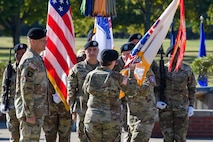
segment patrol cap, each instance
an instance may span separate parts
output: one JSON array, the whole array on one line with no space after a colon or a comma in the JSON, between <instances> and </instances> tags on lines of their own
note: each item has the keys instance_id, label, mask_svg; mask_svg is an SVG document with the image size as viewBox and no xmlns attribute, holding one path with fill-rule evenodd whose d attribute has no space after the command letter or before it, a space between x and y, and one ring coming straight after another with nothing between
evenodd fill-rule
<instances>
[{"instance_id":1,"label":"patrol cap","mask_svg":"<svg viewBox=\"0 0 213 142\"><path fill-rule=\"evenodd\" d=\"M14 50L15 54L18 50L26 49L27 47L27 45L23 43L19 43L14 46Z\"/></svg>"},{"instance_id":2,"label":"patrol cap","mask_svg":"<svg viewBox=\"0 0 213 142\"><path fill-rule=\"evenodd\" d=\"M131 51L135 46L135 44L131 42L130 42L123 44L120 48L120 52L122 53L124 51Z\"/></svg>"},{"instance_id":3,"label":"patrol cap","mask_svg":"<svg viewBox=\"0 0 213 142\"><path fill-rule=\"evenodd\" d=\"M98 42L96 41L89 41L85 44L84 48L85 50L90 47L97 47L98 46Z\"/></svg>"},{"instance_id":4,"label":"patrol cap","mask_svg":"<svg viewBox=\"0 0 213 142\"><path fill-rule=\"evenodd\" d=\"M134 40L135 39L136 39L140 40L142 37L143 36L139 33L135 33L131 35L130 35L128 39L128 42L130 42Z\"/></svg>"},{"instance_id":5,"label":"patrol cap","mask_svg":"<svg viewBox=\"0 0 213 142\"><path fill-rule=\"evenodd\" d=\"M92 38L95 33L94 34L93 29L90 29L87 36L87 41L93 40L92 39Z\"/></svg>"},{"instance_id":6,"label":"patrol cap","mask_svg":"<svg viewBox=\"0 0 213 142\"><path fill-rule=\"evenodd\" d=\"M117 60L119 55L117 51L112 49L104 49L103 51L102 49L101 56L101 60L104 62L110 62L116 60Z\"/></svg>"},{"instance_id":7,"label":"patrol cap","mask_svg":"<svg viewBox=\"0 0 213 142\"><path fill-rule=\"evenodd\" d=\"M46 36L46 29L44 29L35 27L33 28L32 28L28 31L27 36L31 39L36 39L34 40L40 39Z\"/></svg>"}]
</instances>

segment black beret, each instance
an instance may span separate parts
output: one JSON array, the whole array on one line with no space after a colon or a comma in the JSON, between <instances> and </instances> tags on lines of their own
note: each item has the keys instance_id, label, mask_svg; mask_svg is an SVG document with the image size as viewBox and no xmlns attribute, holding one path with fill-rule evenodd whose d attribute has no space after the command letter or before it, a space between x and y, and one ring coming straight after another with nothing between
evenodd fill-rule
<instances>
[{"instance_id":1,"label":"black beret","mask_svg":"<svg viewBox=\"0 0 213 142\"><path fill-rule=\"evenodd\" d=\"M172 51L173 53L174 47L175 46L170 46L167 50L165 54L166 56L167 58L168 56ZM179 48L178 46L177 52L179 52Z\"/></svg>"},{"instance_id":2,"label":"black beret","mask_svg":"<svg viewBox=\"0 0 213 142\"><path fill-rule=\"evenodd\" d=\"M85 50L89 47L97 47L98 46L98 42L96 41L89 41L85 44L84 48Z\"/></svg>"},{"instance_id":3,"label":"black beret","mask_svg":"<svg viewBox=\"0 0 213 142\"><path fill-rule=\"evenodd\" d=\"M28 31L27 36L31 39L36 39L34 40L39 39L40 39L46 36L46 29L38 28L34 28L36 27L32 28Z\"/></svg>"},{"instance_id":4,"label":"black beret","mask_svg":"<svg viewBox=\"0 0 213 142\"><path fill-rule=\"evenodd\" d=\"M90 30L88 33L87 37L87 41L93 40L92 39L93 35L95 35L95 33L93 31L95 30L91 29Z\"/></svg>"},{"instance_id":5,"label":"black beret","mask_svg":"<svg viewBox=\"0 0 213 142\"><path fill-rule=\"evenodd\" d=\"M120 52L122 53L124 51L131 51L135 46L135 44L131 42L130 42L123 44L120 48Z\"/></svg>"},{"instance_id":6,"label":"black beret","mask_svg":"<svg viewBox=\"0 0 213 142\"><path fill-rule=\"evenodd\" d=\"M112 49L104 49L103 51L102 49L101 56L101 60L104 62L110 62L116 60L117 60L119 55L117 51Z\"/></svg>"},{"instance_id":7,"label":"black beret","mask_svg":"<svg viewBox=\"0 0 213 142\"><path fill-rule=\"evenodd\" d=\"M128 39L128 42L130 42L134 40L135 39L139 39L139 41L142 37L143 36L139 33L135 33L135 34L130 35Z\"/></svg>"},{"instance_id":8,"label":"black beret","mask_svg":"<svg viewBox=\"0 0 213 142\"><path fill-rule=\"evenodd\" d=\"M27 45L23 43L19 43L14 46L14 50L15 54L18 50L26 49L27 47Z\"/></svg>"}]
</instances>

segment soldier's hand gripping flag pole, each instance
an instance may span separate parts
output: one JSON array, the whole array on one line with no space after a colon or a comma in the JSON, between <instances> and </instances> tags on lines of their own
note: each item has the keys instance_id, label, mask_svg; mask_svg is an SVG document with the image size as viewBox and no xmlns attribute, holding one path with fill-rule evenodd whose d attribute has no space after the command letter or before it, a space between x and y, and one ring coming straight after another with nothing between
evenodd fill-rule
<instances>
[{"instance_id":1,"label":"soldier's hand gripping flag pole","mask_svg":"<svg viewBox=\"0 0 213 142\"><path fill-rule=\"evenodd\" d=\"M143 82L147 72L148 71L153 60L162 44L164 39L168 32L170 26L173 20L175 13L180 2L180 0L173 0L170 4L156 21L134 48L132 51L130 56L127 61L125 65L125 68L127 68L129 64L136 63L136 65L135 74L139 85L142 85ZM141 60L139 64L137 61L138 58L141 58Z\"/></svg>"}]
</instances>

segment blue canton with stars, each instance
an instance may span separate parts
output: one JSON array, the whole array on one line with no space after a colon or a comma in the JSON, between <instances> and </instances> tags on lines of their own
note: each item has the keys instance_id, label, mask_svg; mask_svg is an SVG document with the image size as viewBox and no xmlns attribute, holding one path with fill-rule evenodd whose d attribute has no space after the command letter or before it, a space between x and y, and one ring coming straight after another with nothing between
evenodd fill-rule
<instances>
[{"instance_id":1,"label":"blue canton with stars","mask_svg":"<svg viewBox=\"0 0 213 142\"><path fill-rule=\"evenodd\" d=\"M59 14L60 16L64 16L62 15L66 14L70 7L70 1L68 0L51 0L50 2L51 4L54 8Z\"/></svg>"},{"instance_id":2,"label":"blue canton with stars","mask_svg":"<svg viewBox=\"0 0 213 142\"><path fill-rule=\"evenodd\" d=\"M110 31L109 27L108 18L99 16L97 18L97 22L98 24L104 31L106 33L107 39L111 39Z\"/></svg>"}]
</instances>

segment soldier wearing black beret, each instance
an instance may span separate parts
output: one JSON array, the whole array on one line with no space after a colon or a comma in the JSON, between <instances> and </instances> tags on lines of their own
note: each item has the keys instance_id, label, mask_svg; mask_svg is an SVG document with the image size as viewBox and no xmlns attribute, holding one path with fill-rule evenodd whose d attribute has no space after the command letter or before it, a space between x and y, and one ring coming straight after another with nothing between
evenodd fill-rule
<instances>
[{"instance_id":1,"label":"soldier wearing black beret","mask_svg":"<svg viewBox=\"0 0 213 142\"><path fill-rule=\"evenodd\" d=\"M96 41L91 41L93 40L89 41L85 44L84 49L85 50L90 47L98 47L98 42Z\"/></svg>"},{"instance_id":2,"label":"soldier wearing black beret","mask_svg":"<svg viewBox=\"0 0 213 142\"><path fill-rule=\"evenodd\" d=\"M16 52L23 49L25 49L26 51L27 45L23 43L19 43L15 45L14 48L14 53L18 53Z\"/></svg>"},{"instance_id":3,"label":"soldier wearing black beret","mask_svg":"<svg viewBox=\"0 0 213 142\"><path fill-rule=\"evenodd\" d=\"M31 39L37 40L42 38L45 37L46 37L46 30L41 28L33 27L35 28L32 28L28 31L27 36L28 37Z\"/></svg>"},{"instance_id":4,"label":"soldier wearing black beret","mask_svg":"<svg viewBox=\"0 0 213 142\"><path fill-rule=\"evenodd\" d=\"M17 75L16 86L17 92L15 100L16 115L20 122L20 127L22 128L20 131L20 141L39 141L44 116L48 113L47 111L48 99L47 101L48 81L47 74L45 65L43 60L40 54L45 48L47 43L46 38L46 30L39 28L32 28L27 32L28 44L29 48L27 48L26 52L22 57L20 61L19 65L17 69ZM33 130L35 131L28 131Z\"/></svg>"},{"instance_id":5,"label":"soldier wearing black beret","mask_svg":"<svg viewBox=\"0 0 213 142\"><path fill-rule=\"evenodd\" d=\"M87 141L86 134L84 133L85 129L84 124L84 119L86 108L87 103L85 100L87 99L83 93L82 88L83 83L86 76L86 75L100 65L100 64L97 58L99 52L98 43L99 42L95 41L89 40L84 46L84 50L86 57L84 61L79 62L72 67L69 73L68 78L68 88L67 86L68 94L68 100L70 107L70 111L72 114L72 119L76 121L77 131L76 131L78 135L78 141Z\"/></svg>"},{"instance_id":6,"label":"soldier wearing black beret","mask_svg":"<svg viewBox=\"0 0 213 142\"><path fill-rule=\"evenodd\" d=\"M19 43L14 46L14 52L15 62L11 64L11 68L10 68L7 66L4 71L2 81L2 92L3 92L0 97L0 109L1 113L6 114L6 122L8 130L10 134L10 141L14 141L18 142L20 138L20 134L19 127L20 123L15 114L16 114L16 111L14 106L15 102L14 102L16 95L16 82L17 68L21 59L23 55L26 51L27 45L22 43ZM9 92L7 93L8 97L7 102L8 100L8 105L3 101L5 97L5 92L7 92L7 90L6 90L9 86ZM8 79L10 79L10 83L8 85ZM12 76L8 76L8 72L10 75Z\"/></svg>"},{"instance_id":7,"label":"soldier wearing black beret","mask_svg":"<svg viewBox=\"0 0 213 142\"><path fill-rule=\"evenodd\" d=\"M118 95L121 90L125 91L128 90L128 91L135 88L136 81L132 82L127 78L123 76L119 73L112 70L115 64L115 62L118 57L118 51L111 49L106 49L101 52L101 66L92 71L88 73L86 77L82 88L84 93L85 98L87 103L87 110L85 114L84 120L84 124L87 138L92 142L98 142L103 141L106 137L108 141L120 141L119 137L121 123L120 118L121 113L120 110L120 104L118 100ZM135 79L130 80L132 81Z\"/></svg>"},{"instance_id":8,"label":"soldier wearing black beret","mask_svg":"<svg viewBox=\"0 0 213 142\"><path fill-rule=\"evenodd\" d=\"M120 72L123 68L125 64L125 63L130 55L132 49L134 48L135 44L131 42L130 42L123 44L120 48L121 55L116 62L116 64L113 70Z\"/></svg>"},{"instance_id":9,"label":"soldier wearing black beret","mask_svg":"<svg viewBox=\"0 0 213 142\"><path fill-rule=\"evenodd\" d=\"M117 60L118 58L118 52L116 50L108 49L104 49L101 53L101 63L103 66L107 66L111 64L111 62Z\"/></svg>"},{"instance_id":10,"label":"soldier wearing black beret","mask_svg":"<svg viewBox=\"0 0 213 142\"><path fill-rule=\"evenodd\" d=\"M128 39L128 42L132 42L136 45L142 37L143 36L139 33L135 33L131 35L130 35Z\"/></svg>"},{"instance_id":11,"label":"soldier wearing black beret","mask_svg":"<svg viewBox=\"0 0 213 142\"><path fill-rule=\"evenodd\" d=\"M17 65L18 65L21 59L21 58L25 52L27 48L27 45L23 43L19 43L15 45L14 48L14 53L16 54L14 54L16 61Z\"/></svg>"}]
</instances>

